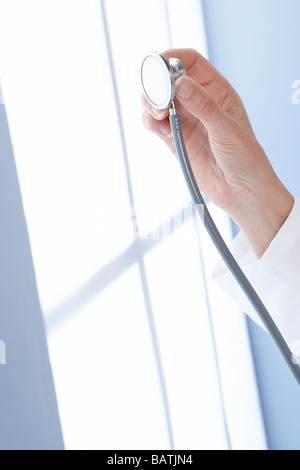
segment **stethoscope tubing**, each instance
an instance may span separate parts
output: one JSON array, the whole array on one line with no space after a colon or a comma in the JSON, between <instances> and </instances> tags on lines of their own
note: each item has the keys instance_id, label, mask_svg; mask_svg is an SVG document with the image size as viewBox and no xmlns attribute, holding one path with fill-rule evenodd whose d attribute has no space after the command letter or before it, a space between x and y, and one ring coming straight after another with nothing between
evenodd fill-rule
<instances>
[{"instance_id":1,"label":"stethoscope tubing","mask_svg":"<svg viewBox=\"0 0 300 470\"><path fill-rule=\"evenodd\" d=\"M170 123L177 155L187 186L198 213L212 241L228 268L254 308L265 327L274 341L297 382L300 386L300 367L272 318L270 314L230 251L215 224L197 184L188 156L183 137L181 118L176 112L175 107L170 108Z\"/></svg>"}]
</instances>

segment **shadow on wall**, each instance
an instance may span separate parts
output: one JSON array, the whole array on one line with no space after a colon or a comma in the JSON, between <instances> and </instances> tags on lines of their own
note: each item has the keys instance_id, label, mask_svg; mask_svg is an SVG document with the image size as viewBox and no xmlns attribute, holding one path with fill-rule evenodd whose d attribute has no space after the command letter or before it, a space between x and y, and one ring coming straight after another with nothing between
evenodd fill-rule
<instances>
[{"instance_id":1,"label":"shadow on wall","mask_svg":"<svg viewBox=\"0 0 300 470\"><path fill-rule=\"evenodd\" d=\"M0 104L0 258L0 424L0 450L63 450L63 442L45 336L44 328L37 290L29 242L17 176L4 105Z\"/></svg>"}]
</instances>

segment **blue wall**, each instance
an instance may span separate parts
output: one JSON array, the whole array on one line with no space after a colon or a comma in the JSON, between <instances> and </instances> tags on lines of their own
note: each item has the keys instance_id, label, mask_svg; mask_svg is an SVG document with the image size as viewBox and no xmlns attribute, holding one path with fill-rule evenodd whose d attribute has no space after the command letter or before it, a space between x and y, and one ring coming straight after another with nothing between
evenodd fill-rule
<instances>
[{"instance_id":1,"label":"blue wall","mask_svg":"<svg viewBox=\"0 0 300 470\"><path fill-rule=\"evenodd\" d=\"M63 449L63 442L47 348L43 322L38 296L28 237L17 176L4 106L0 104L0 268L0 340L6 342L7 365L0 365L0 450L56 450Z\"/></svg>"},{"instance_id":2,"label":"blue wall","mask_svg":"<svg viewBox=\"0 0 300 470\"><path fill-rule=\"evenodd\" d=\"M210 59L216 67L234 86L243 100L257 136L281 179L292 193L300 198L300 106L292 103L292 82L300 79L300 0L202 0L206 24ZM269 337L249 320L249 329L253 350L268 440L270 449L300 449L300 390L294 381Z\"/></svg>"}]
</instances>

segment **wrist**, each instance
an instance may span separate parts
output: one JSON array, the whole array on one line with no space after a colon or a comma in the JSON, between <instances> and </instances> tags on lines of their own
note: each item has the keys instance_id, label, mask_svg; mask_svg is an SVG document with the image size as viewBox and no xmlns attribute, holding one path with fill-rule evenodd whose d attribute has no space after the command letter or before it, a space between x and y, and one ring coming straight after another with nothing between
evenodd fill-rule
<instances>
[{"instance_id":1,"label":"wrist","mask_svg":"<svg viewBox=\"0 0 300 470\"><path fill-rule=\"evenodd\" d=\"M276 176L270 184L265 183L261 189L252 194L250 194L243 204L235 214L231 214L231 216L241 229L247 238L258 258L261 258L287 219L294 205L294 198Z\"/></svg>"}]
</instances>

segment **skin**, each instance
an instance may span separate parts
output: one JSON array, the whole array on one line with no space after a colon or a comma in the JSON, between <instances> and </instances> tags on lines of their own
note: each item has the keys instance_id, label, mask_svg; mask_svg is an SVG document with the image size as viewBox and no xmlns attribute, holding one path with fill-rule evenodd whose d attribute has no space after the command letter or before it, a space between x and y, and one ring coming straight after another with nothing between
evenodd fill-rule
<instances>
[{"instance_id":1,"label":"skin","mask_svg":"<svg viewBox=\"0 0 300 470\"><path fill-rule=\"evenodd\" d=\"M294 198L284 186L275 173L263 149L256 139L245 109L239 96L230 84L207 60L193 49L177 49L163 52L166 58L176 57L185 65L187 77L180 77L176 82L176 110L181 116L185 142L195 177L201 191L230 216L240 227L248 239L258 258L262 257L290 213L294 204ZM156 111L143 96L142 101L144 109L143 120L145 127L162 138L175 155L175 150L170 128L168 110Z\"/></svg>"}]
</instances>

